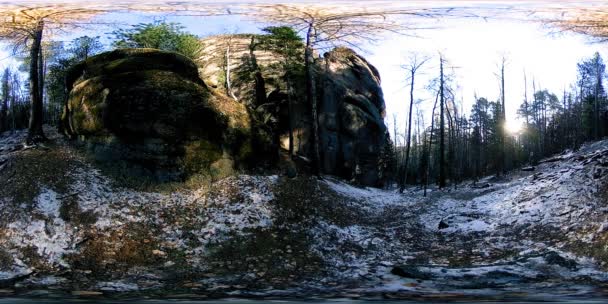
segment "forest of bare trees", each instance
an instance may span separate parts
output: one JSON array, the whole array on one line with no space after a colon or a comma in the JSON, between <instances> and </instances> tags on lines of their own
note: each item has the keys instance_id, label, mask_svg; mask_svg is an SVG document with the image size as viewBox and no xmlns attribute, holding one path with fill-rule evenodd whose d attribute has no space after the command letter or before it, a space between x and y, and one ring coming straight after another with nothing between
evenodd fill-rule
<instances>
[{"instance_id":1,"label":"forest of bare trees","mask_svg":"<svg viewBox=\"0 0 608 304\"><path fill-rule=\"evenodd\" d=\"M440 57L439 75L428 88L436 97L433 107L431 125L424 125L424 119L417 119L417 126L408 127L406 137L395 129L398 138L405 138L403 142L396 141L395 155L398 165L396 170L402 170L407 179L399 180L400 185L436 183L439 187L456 186L464 179L478 180L482 177L492 175L499 177L506 172L521 168L529 170L548 156L570 149L576 149L585 142L600 139L608 135L608 99L604 87L606 65L598 52L582 60L577 64L577 81L562 92L551 92L539 86L536 79L530 80L525 74L521 77L526 86L521 100L505 101L503 91L509 90L503 76L508 66L504 58L500 62L498 76L500 91L496 100L491 100L486 97L476 97L468 114L461 110L465 100L457 100L452 91L454 84L446 74L444 58ZM505 102L519 103L517 114L522 126L520 131L511 134L505 125Z\"/></svg>"}]
</instances>

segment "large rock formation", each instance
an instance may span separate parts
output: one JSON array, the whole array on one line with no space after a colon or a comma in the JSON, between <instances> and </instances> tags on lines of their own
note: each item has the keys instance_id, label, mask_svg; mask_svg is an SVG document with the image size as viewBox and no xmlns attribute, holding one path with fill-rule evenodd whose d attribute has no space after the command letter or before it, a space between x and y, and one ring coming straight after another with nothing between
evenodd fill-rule
<instances>
[{"instance_id":1,"label":"large rock formation","mask_svg":"<svg viewBox=\"0 0 608 304\"><path fill-rule=\"evenodd\" d=\"M380 186L383 178L380 158L387 139L387 130L383 120L385 113L385 105L380 84L380 76L376 68L367 62L364 58L347 48L337 48L325 54L323 59L319 60L320 69L323 73L320 79L321 97L319 103L319 134L321 150L322 168L324 172L355 180L363 185Z\"/></svg>"},{"instance_id":2,"label":"large rock formation","mask_svg":"<svg viewBox=\"0 0 608 304\"><path fill-rule=\"evenodd\" d=\"M304 79L293 79L289 89L283 76L285 71L281 69L281 57L259 46L258 35L240 34L238 35L222 35L208 37L202 40L203 49L197 62L201 76L205 83L218 92L230 98L234 97L240 102L246 104L251 108L253 113L261 114L262 118L270 114L275 121L271 128L281 147L287 151L289 144L288 128L290 124L294 131L294 143L295 153L305 156L309 155L310 108L305 99L305 84ZM287 92L291 88L291 115L288 114ZM230 74L231 91L226 88L226 74Z\"/></svg>"},{"instance_id":3,"label":"large rock formation","mask_svg":"<svg viewBox=\"0 0 608 304\"><path fill-rule=\"evenodd\" d=\"M278 147L288 150L290 126L293 131L294 153L307 160L312 152L310 106L305 98L304 75L300 74L287 86L279 57L266 50L251 47L257 37L250 35L225 36L213 37L203 41L205 48L196 64L181 55L149 49L126 49L109 52L93 57L75 66L69 71L66 83L70 93L64 116L67 133L83 140L99 160L126 160L162 180L180 178L196 172L218 177L232 174L234 169L260 166L262 158L268 165L276 160ZM369 186L381 186L383 179L380 157L387 135L383 119L385 108L378 71L362 57L348 48L336 48L316 61L318 74L316 78L318 97L321 166L323 173L335 175ZM230 75L231 91L226 88L225 75Z\"/></svg>"},{"instance_id":4,"label":"large rock formation","mask_svg":"<svg viewBox=\"0 0 608 304\"><path fill-rule=\"evenodd\" d=\"M125 160L139 165L138 168L155 175L162 180L179 178L192 173L202 173L214 176L224 176L232 173L232 169L243 167L252 157L252 123L245 106L232 100L211 93L198 75L198 68L192 61L178 54L149 49L121 49L95 56L71 68L66 81L69 96L63 118L67 133L83 140L98 159L107 160Z\"/></svg>"},{"instance_id":5,"label":"large rock formation","mask_svg":"<svg viewBox=\"0 0 608 304\"><path fill-rule=\"evenodd\" d=\"M316 61L318 74L316 80L318 97L321 168L324 173L340 176L367 186L381 186L383 179L380 156L387 140L386 126L383 121L385 107L378 70L352 50L345 48L336 48ZM292 85L291 111L288 111L287 93L289 89L282 76L284 72L277 69L281 61L270 52L251 45L256 42L256 37L251 35L227 35L208 38L202 41L205 47L199 62L200 72L205 82L227 95L231 95L255 108L261 108L277 116L278 124L274 129L283 149L287 151L289 144L288 127L292 125L294 136L294 153L310 158L311 144L310 135L311 121L311 109L305 98L304 78ZM228 68L230 73L231 92L227 92L225 80Z\"/></svg>"}]
</instances>

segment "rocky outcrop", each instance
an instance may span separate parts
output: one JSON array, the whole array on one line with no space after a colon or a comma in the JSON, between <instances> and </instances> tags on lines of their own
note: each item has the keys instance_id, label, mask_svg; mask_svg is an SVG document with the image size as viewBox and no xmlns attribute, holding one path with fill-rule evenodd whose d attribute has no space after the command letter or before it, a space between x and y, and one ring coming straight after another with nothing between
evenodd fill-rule
<instances>
[{"instance_id":1,"label":"rocky outcrop","mask_svg":"<svg viewBox=\"0 0 608 304\"><path fill-rule=\"evenodd\" d=\"M95 56L71 68L66 81L69 96L63 119L68 134L84 141L96 158L104 161L123 160L136 164L146 174L152 173L162 180L177 179L196 173L217 176L230 175L235 168L258 167L263 163L272 165L277 159L277 148L289 149L289 128L293 130L293 142L294 154L309 158L311 149L311 122L310 107L306 100L303 73L296 74L288 86L278 57L266 50L251 47L257 37L252 35L215 36L203 41L205 48L196 63L178 54L149 49L121 49ZM316 61L318 73L316 80L318 98L321 165L323 173L339 176L367 186L379 186L383 183L380 157L386 138L386 128L383 121L385 108L378 71L362 57L349 49L338 47ZM230 91L226 85L225 76L230 75Z\"/></svg>"},{"instance_id":2,"label":"rocky outcrop","mask_svg":"<svg viewBox=\"0 0 608 304\"><path fill-rule=\"evenodd\" d=\"M380 186L383 178L380 158L387 139L387 130L383 120L385 113L385 105L380 84L380 76L376 68L367 62L364 58L347 48L337 48L325 54L323 59L319 61L320 69L323 73L320 79L320 84L321 97L319 103L319 134L321 150L322 168L324 172L355 180L361 184L369 186Z\"/></svg>"},{"instance_id":3,"label":"rocky outcrop","mask_svg":"<svg viewBox=\"0 0 608 304\"><path fill-rule=\"evenodd\" d=\"M252 101L256 96L254 79L257 71L265 79L269 80L265 89L268 93L278 88L283 84L275 82L281 77L282 71L270 68L279 62L277 56L271 52L263 49L257 45L257 36L249 34L239 34L237 35L220 35L207 37L201 41L202 49L200 57L196 60L201 77L209 87L218 89L227 96L233 96L237 99L247 103ZM231 92L226 88L226 71L230 74Z\"/></svg>"},{"instance_id":4,"label":"rocky outcrop","mask_svg":"<svg viewBox=\"0 0 608 304\"><path fill-rule=\"evenodd\" d=\"M66 81L69 96L63 117L67 133L84 141L97 159L106 161L125 160L147 173L151 173L161 180L181 178L187 175L197 173L214 176L224 176L245 165L253 156L252 123L245 105L212 93L198 76L198 68L192 61L178 54L150 49L121 49L95 56L71 68Z\"/></svg>"},{"instance_id":5,"label":"rocky outcrop","mask_svg":"<svg viewBox=\"0 0 608 304\"><path fill-rule=\"evenodd\" d=\"M383 121L385 107L378 71L362 57L348 48L336 48L317 60L319 74L316 81L318 97L321 168L324 173L339 176L367 186L381 186L383 179L380 156L387 140L386 126ZM256 46L256 35L224 35L211 37L202 41L205 47L198 61L200 73L205 82L218 89L228 96L232 96L258 110L275 117L277 123L272 130L278 138L279 144L286 151L289 147L289 125L293 130L293 144L295 153L310 158L311 144L310 136L311 122L310 107L305 98L304 78L291 85L293 91L291 101L287 93L289 89L282 76L284 72L276 68L280 65L279 59L270 52ZM230 75L230 93L226 86L226 74Z\"/></svg>"},{"instance_id":6,"label":"rocky outcrop","mask_svg":"<svg viewBox=\"0 0 608 304\"><path fill-rule=\"evenodd\" d=\"M294 131L294 153L308 157L309 150L310 108L305 99L305 84L302 73L299 80L294 78L289 88L283 76L285 72L282 68L280 56L259 46L259 36L248 34L237 35L222 35L207 37L201 41L203 46L200 57L196 61L199 67L199 72L205 83L215 91L221 94L237 100L251 108L253 113L259 115L261 120L265 120L281 148L288 151L289 143L289 125ZM291 89L291 111L289 111L287 92ZM229 75L231 89L227 88L226 75Z\"/></svg>"}]
</instances>

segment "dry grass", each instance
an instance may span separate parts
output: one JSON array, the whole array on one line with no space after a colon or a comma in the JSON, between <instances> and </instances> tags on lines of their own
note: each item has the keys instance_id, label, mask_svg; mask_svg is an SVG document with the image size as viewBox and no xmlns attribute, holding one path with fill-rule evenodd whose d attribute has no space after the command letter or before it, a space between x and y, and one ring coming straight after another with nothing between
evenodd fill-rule
<instances>
[{"instance_id":1,"label":"dry grass","mask_svg":"<svg viewBox=\"0 0 608 304\"><path fill-rule=\"evenodd\" d=\"M83 270L90 270L93 276L102 277L113 273L126 272L132 267L143 266L159 266L162 258L154 254L154 250L159 249L159 243L156 239L154 229L145 224L131 223L105 234L95 231L91 231L82 246L80 253L68 255L66 259L71 264L74 269Z\"/></svg>"}]
</instances>

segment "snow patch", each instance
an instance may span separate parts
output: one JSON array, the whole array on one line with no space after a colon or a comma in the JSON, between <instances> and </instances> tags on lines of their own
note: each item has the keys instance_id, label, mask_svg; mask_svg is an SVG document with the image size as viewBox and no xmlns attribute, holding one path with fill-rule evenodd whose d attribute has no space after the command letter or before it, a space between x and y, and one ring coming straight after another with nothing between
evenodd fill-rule
<instances>
[{"instance_id":1,"label":"snow patch","mask_svg":"<svg viewBox=\"0 0 608 304\"><path fill-rule=\"evenodd\" d=\"M51 221L36 220L32 221L18 221L8 225L8 235L14 246L19 247L31 247L36 248L37 253L48 262L53 263L65 264L61 259L63 255L71 251L74 231L60 219L55 219Z\"/></svg>"},{"instance_id":2,"label":"snow patch","mask_svg":"<svg viewBox=\"0 0 608 304\"><path fill-rule=\"evenodd\" d=\"M59 211L61 203L58 198L58 194L54 191L49 189L43 188L42 191L35 200L36 202L36 207L38 211L50 218L55 218L59 217Z\"/></svg>"},{"instance_id":3,"label":"snow patch","mask_svg":"<svg viewBox=\"0 0 608 304\"><path fill-rule=\"evenodd\" d=\"M120 282L101 282L96 285L97 289L104 291L120 292L135 291L139 290L139 286L137 284L133 283L128 283L122 282L118 281Z\"/></svg>"},{"instance_id":4,"label":"snow patch","mask_svg":"<svg viewBox=\"0 0 608 304\"><path fill-rule=\"evenodd\" d=\"M393 191L369 187L361 188L351 185L343 181L327 176L321 181L332 190L345 197L350 199L355 208L364 208L366 212L374 213L378 213L391 206L409 206L419 202L413 198L401 194L395 190Z\"/></svg>"}]
</instances>

